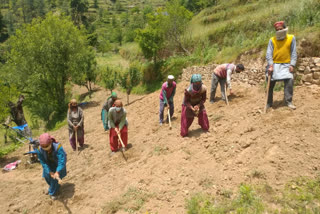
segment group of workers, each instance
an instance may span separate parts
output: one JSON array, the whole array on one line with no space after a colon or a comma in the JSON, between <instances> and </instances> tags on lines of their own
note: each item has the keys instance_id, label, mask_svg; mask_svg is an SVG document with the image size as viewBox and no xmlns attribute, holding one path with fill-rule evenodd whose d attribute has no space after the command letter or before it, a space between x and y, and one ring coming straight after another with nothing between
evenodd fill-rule
<instances>
[{"instance_id":1,"label":"group of workers","mask_svg":"<svg viewBox=\"0 0 320 214\"><path fill-rule=\"evenodd\" d=\"M283 21L275 23L276 36L271 38L269 42L266 56L268 64L266 71L266 78L270 80L270 88L268 96L267 107L272 107L273 89L277 81L284 81L284 94L286 105L292 109L297 108L292 104L293 88L293 69L296 63L297 57L295 36L287 34L288 29ZM44 133L39 137L40 147L38 151L38 157L43 167L43 176L50 187L47 192L53 200L60 186L58 181L66 175L66 154L60 143L48 134ZM195 117L198 117L198 123L204 131L209 131L209 123L208 118L204 104L207 97L207 87L203 84L201 74L193 74L190 81L190 85L185 89L181 115L181 129L180 134L183 138L188 135L188 130L192 123ZM127 147L128 135L128 122L126 116L126 111L123 107L121 100L117 99L117 94L113 91L111 95L107 100L102 107L101 118L105 132L109 130L109 140L112 155L120 149L126 149L117 141L122 140L125 147ZM68 118L69 139L72 149L76 150L77 142L82 148L84 144L84 117L82 109L77 104L77 100L70 100L67 118ZM210 98L210 103L214 103L217 85L220 83L222 95L222 99L226 99L226 88L228 87L232 95L231 80L231 75L236 72L240 72L244 70L244 66L241 64L236 65L232 64L222 64L215 69L212 75ZM159 122L161 126L164 121L164 109L168 108L172 118L174 111L174 98L176 91L176 83L173 76L169 75L166 82L162 86L160 94L160 101Z\"/></svg>"}]
</instances>

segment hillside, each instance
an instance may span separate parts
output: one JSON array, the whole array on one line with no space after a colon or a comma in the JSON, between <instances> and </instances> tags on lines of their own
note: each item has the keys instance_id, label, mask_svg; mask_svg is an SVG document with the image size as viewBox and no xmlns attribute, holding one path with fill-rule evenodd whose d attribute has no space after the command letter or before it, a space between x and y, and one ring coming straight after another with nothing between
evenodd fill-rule
<instances>
[{"instance_id":1,"label":"hillside","mask_svg":"<svg viewBox=\"0 0 320 214\"><path fill-rule=\"evenodd\" d=\"M62 143L67 153L68 161L67 166L68 174L61 189L61 195L58 201L51 201L43 192L48 186L41 177L42 170L39 164L28 165L22 153L28 150L25 146L1 160L1 167L15 159L23 159L22 164L14 171L0 174L0 213L7 213L186 213L185 200L195 193L203 192L217 196L227 193L234 196L240 184L245 183L255 185L266 184L276 192L283 188L286 183L299 176L315 177L319 172L319 151L320 123L319 119L320 87L295 87L294 102L298 108L294 112L282 105L283 92L275 92L275 106L266 114L261 114L264 106L264 93L262 88L245 85L234 84L234 90L237 96L230 98L230 106L226 106L221 100L213 105L206 102L210 125L210 133L203 133L195 121L190 129L190 136L182 139L179 134L182 93L188 82L182 82L178 85L175 101L175 114L173 120L173 129L169 130L167 125L159 127L158 120L159 91L146 96L131 96L132 104L127 106L129 126L129 143L133 147L124 153L128 159L127 163L119 153L109 158L108 134L103 131L100 116L101 106L108 93L101 89L94 94L91 103L84 109L85 117L85 142L87 147L78 155L72 151L68 141L67 126L50 133ZM280 205L269 199L268 204L274 209ZM120 93L120 97L125 101L125 95Z\"/></svg>"}]
</instances>

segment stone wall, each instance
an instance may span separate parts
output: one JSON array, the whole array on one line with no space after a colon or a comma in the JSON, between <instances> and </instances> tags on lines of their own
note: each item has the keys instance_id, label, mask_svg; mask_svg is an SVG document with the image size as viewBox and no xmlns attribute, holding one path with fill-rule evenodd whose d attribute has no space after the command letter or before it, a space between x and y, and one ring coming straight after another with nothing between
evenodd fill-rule
<instances>
[{"instance_id":1,"label":"stone wall","mask_svg":"<svg viewBox=\"0 0 320 214\"><path fill-rule=\"evenodd\" d=\"M310 85L313 84L320 85L320 58L316 57L311 57L313 58L302 58L299 62L297 69L296 77L300 84Z\"/></svg>"},{"instance_id":2,"label":"stone wall","mask_svg":"<svg viewBox=\"0 0 320 214\"><path fill-rule=\"evenodd\" d=\"M311 58L303 58L299 59L297 66L295 69L295 77L296 83L303 84L307 85L314 84L320 85L320 58L316 57ZM250 85L257 85L263 83L265 80L265 67L261 66L256 68L250 68L245 65L245 71L238 74L232 74L232 82L241 82L246 83ZM201 73L203 80L211 80L213 71L218 66L215 64L211 64L206 66L194 66L183 69L183 74L182 72L181 80L188 81L190 80L192 74Z\"/></svg>"}]
</instances>

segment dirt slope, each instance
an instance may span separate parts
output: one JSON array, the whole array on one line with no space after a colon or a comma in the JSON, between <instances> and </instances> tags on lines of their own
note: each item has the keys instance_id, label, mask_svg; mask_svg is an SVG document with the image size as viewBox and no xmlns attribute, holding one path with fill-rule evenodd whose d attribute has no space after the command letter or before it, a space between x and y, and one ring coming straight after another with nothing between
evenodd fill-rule
<instances>
[{"instance_id":1,"label":"dirt slope","mask_svg":"<svg viewBox=\"0 0 320 214\"><path fill-rule=\"evenodd\" d=\"M210 126L210 133L203 133L195 120L190 129L190 137L180 138L180 117L183 92L188 83L183 82L178 84L175 100L175 115L173 119L173 129L169 130L168 125L158 126L159 92L144 96L131 96L132 104L126 107L128 113L129 129L129 142L132 146L125 154L129 160L125 162L120 152L109 158L108 133L104 133L100 118L100 109L108 93L101 89L93 95L93 102L84 109L85 117L85 143L89 146L78 155L72 151L68 141L67 127L51 133L57 139L62 143L68 155L67 170L68 174L61 189L60 199L52 202L43 192L47 185L41 176L42 168L39 164L29 165L21 164L17 170L7 173L0 173L0 213L108 213L112 208L123 207L116 213L127 213L139 209L136 213L185 213L185 199L197 192L206 192L214 194L225 191L235 191L241 182L254 183L266 182L276 189L281 187L288 181L297 176L314 176L319 173L320 133L320 87L297 87L294 91L294 102L298 108L295 112L282 105L283 92L275 92L275 106L266 114L262 114L265 99L263 90L245 85L234 84L234 90L237 96L230 99L230 107L221 100L214 104L206 103ZM28 148L23 147L1 161L1 166L15 159L24 159L21 154ZM249 176L255 172L260 172L260 179ZM120 97L126 100L125 95L120 93Z\"/></svg>"}]
</instances>

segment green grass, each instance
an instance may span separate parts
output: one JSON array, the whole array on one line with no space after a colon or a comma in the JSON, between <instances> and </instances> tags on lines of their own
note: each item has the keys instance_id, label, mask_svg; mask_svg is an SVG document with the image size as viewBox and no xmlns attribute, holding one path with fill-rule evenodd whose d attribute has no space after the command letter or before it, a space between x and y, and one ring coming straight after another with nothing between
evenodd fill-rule
<instances>
[{"instance_id":1,"label":"green grass","mask_svg":"<svg viewBox=\"0 0 320 214\"><path fill-rule=\"evenodd\" d=\"M246 51L253 49L259 49L264 50L268 43L269 38L274 35L273 23L278 20L285 20L289 25L289 33L295 34L297 38L305 35L305 32L316 27L319 33L320 11L320 2L316 0L299 0L277 1L268 1L264 0L256 1L247 1L245 5L238 0L221 1L217 7L207 8L194 17L188 29L192 32L192 37L194 41L204 41L208 38L212 46L217 46L219 51L211 56L211 60L217 63L227 62L237 59L237 57ZM211 47L215 49L216 47Z\"/></svg>"},{"instance_id":2,"label":"green grass","mask_svg":"<svg viewBox=\"0 0 320 214\"><path fill-rule=\"evenodd\" d=\"M96 57L97 61L97 65L100 67L109 66L114 67L119 66L123 68L128 68L129 66L129 61L121 57L122 56L118 54L106 53L104 54L98 53Z\"/></svg>"},{"instance_id":3,"label":"green grass","mask_svg":"<svg viewBox=\"0 0 320 214\"><path fill-rule=\"evenodd\" d=\"M246 184L242 184L239 188L237 195L233 197L233 193L230 190L226 191L222 191L216 196L206 194L198 193L186 200L186 208L188 214L203 214L238 213L253 213L257 214L262 213L297 213L301 214L310 213L320 213L320 178L299 177L289 182L278 192L273 190L271 186L267 184L263 184L254 186ZM260 174L255 172L251 175L260 178Z\"/></svg>"},{"instance_id":4,"label":"green grass","mask_svg":"<svg viewBox=\"0 0 320 214\"><path fill-rule=\"evenodd\" d=\"M140 213L142 212L138 212L149 199L153 197L153 195L151 194L134 187L130 187L127 191L127 192L120 196L120 197L106 203L106 204L102 209L102 214L108 214L115 213L119 211L124 211L128 213Z\"/></svg>"}]
</instances>

